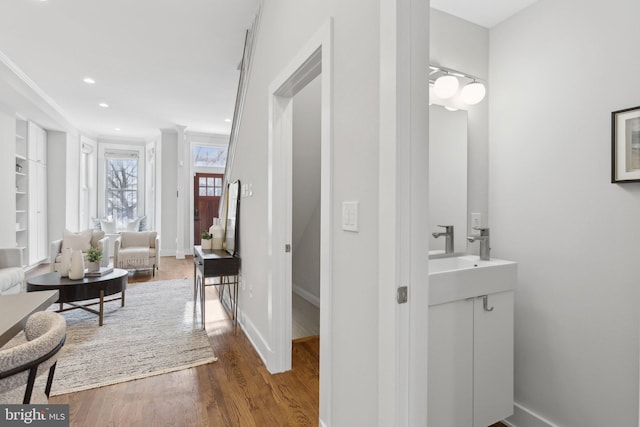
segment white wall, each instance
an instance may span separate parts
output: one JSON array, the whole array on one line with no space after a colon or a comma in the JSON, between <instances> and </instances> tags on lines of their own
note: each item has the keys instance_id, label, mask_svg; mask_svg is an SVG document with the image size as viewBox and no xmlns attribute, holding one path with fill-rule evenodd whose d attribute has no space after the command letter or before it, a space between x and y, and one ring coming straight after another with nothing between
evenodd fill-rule
<instances>
[{"instance_id":1,"label":"white wall","mask_svg":"<svg viewBox=\"0 0 640 427\"><path fill-rule=\"evenodd\" d=\"M640 104L639 57L638 53L640 2L624 0L589 2L574 0L543 0L491 30L490 163L490 197L492 256L518 261L519 273L515 312L515 400L523 407L511 421L518 427L533 426L534 418L526 409L560 426L600 427L609 425L638 426L639 294L640 184L610 184L611 112Z\"/></svg>"},{"instance_id":2,"label":"white wall","mask_svg":"<svg viewBox=\"0 0 640 427\"><path fill-rule=\"evenodd\" d=\"M0 198L3 202L3 206L0 210L0 247L16 247L16 193L15 154L16 138L16 118L10 115L0 112L0 184Z\"/></svg>"},{"instance_id":3,"label":"white wall","mask_svg":"<svg viewBox=\"0 0 640 427\"><path fill-rule=\"evenodd\" d=\"M483 79L489 79L489 30L485 28L437 10L431 9L430 26L430 63L454 69L471 74ZM491 226L488 216L488 197L489 187L488 172L489 168L488 153L488 138L489 102L492 94L490 85L487 85L487 96L482 102L468 109L468 172L467 199L468 213L478 212L483 214L483 224ZM477 244L470 244L469 249L475 253L479 250ZM467 227L470 234L470 215L467 219ZM455 230L458 234L466 232L463 230ZM464 250L464 247L456 247L456 250Z\"/></svg>"},{"instance_id":4,"label":"white wall","mask_svg":"<svg viewBox=\"0 0 640 427\"><path fill-rule=\"evenodd\" d=\"M320 295L320 153L320 93L321 87L320 78L316 78L293 97L293 189L292 260L293 290L318 306Z\"/></svg>"},{"instance_id":5,"label":"white wall","mask_svg":"<svg viewBox=\"0 0 640 427\"><path fill-rule=\"evenodd\" d=\"M376 263L378 256L378 230L379 64L379 3L368 0L300 2L296 1L274 0L264 2L242 122L239 129L238 146L231 181L238 178L247 183L253 183L253 197L242 199L240 224L242 264L242 283L240 297L241 320L258 347L267 351L273 343L269 323L266 232L267 228L267 156L268 114L267 87L319 28L332 16L335 23L333 65L334 80L333 97L334 126L333 181L334 225L331 231L334 240L331 313L333 323L332 338L332 426L377 425L378 369L378 279ZM346 200L358 200L360 204L360 233L348 233L340 230L341 203Z\"/></svg>"}]
</instances>

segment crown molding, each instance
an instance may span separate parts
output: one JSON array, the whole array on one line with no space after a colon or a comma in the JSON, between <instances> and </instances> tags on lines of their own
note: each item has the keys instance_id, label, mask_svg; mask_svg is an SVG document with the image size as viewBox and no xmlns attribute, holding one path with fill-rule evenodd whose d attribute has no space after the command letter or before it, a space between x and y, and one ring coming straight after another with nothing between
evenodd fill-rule
<instances>
[{"instance_id":1,"label":"crown molding","mask_svg":"<svg viewBox=\"0 0 640 427\"><path fill-rule=\"evenodd\" d=\"M55 117L56 113L63 121L61 125L75 129L76 131L80 131L79 127L75 125L71 118L62 107L56 103L54 99L52 98L3 52L0 50L0 61L7 69L11 73L17 78L18 82L24 84L36 97L36 99L29 99L33 102L40 101L42 105L35 105L58 122ZM12 84L23 96L29 96L24 91ZM48 109L53 110L54 114L46 113Z\"/></svg>"}]
</instances>

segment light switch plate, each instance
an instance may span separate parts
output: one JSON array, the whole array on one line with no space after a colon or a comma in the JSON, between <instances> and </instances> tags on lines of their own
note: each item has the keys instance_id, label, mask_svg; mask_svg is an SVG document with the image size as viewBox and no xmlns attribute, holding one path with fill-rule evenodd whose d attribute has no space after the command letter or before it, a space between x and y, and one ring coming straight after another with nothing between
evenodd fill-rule
<instances>
[{"instance_id":1,"label":"light switch plate","mask_svg":"<svg viewBox=\"0 0 640 427\"><path fill-rule=\"evenodd\" d=\"M348 202L343 202L342 209L342 229L345 231L358 232L358 219L359 201L350 201Z\"/></svg>"},{"instance_id":2,"label":"light switch plate","mask_svg":"<svg viewBox=\"0 0 640 427\"><path fill-rule=\"evenodd\" d=\"M471 216L471 227L474 228L478 227L482 227L482 214L480 213L472 213Z\"/></svg>"}]
</instances>

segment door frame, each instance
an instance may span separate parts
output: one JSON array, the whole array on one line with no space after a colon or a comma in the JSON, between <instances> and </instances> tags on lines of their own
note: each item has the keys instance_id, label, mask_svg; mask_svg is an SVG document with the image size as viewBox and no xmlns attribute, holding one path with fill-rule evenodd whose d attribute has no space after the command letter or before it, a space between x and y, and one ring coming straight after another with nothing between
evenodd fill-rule
<instances>
[{"instance_id":1,"label":"door frame","mask_svg":"<svg viewBox=\"0 0 640 427\"><path fill-rule=\"evenodd\" d=\"M283 372L291 369L292 332L292 281L291 277L292 265L291 252L285 252L285 244L291 244L292 226L292 104L293 96L320 74L321 81L321 201L320 274L320 334L322 338L320 345L320 424L331 425L331 345L332 341L330 312L332 288L332 216L332 200L333 90L332 56L333 48L333 22L330 18L314 35L268 87L268 180L267 185L268 221L267 244L269 260L267 278L269 304L268 317L270 332L273 339L273 346L267 361L267 368L272 373Z\"/></svg>"},{"instance_id":2,"label":"door frame","mask_svg":"<svg viewBox=\"0 0 640 427\"><path fill-rule=\"evenodd\" d=\"M194 205L195 201L193 195L194 189L193 178L197 172L208 173L223 174L223 187L225 184L225 180L224 176L225 172L225 168L215 168L195 167L193 164L193 151L195 146L225 147L228 151L228 142L226 143L219 142L215 140L207 140L204 138L220 139L221 137L204 134L192 132L193 133L188 133L189 142L188 146L189 154L188 153L189 177L188 181L189 189L189 209L188 213L190 220L188 221L189 225L189 247L194 247L194 223L193 219L195 206ZM221 199L221 204L223 203Z\"/></svg>"},{"instance_id":3,"label":"door frame","mask_svg":"<svg viewBox=\"0 0 640 427\"><path fill-rule=\"evenodd\" d=\"M191 193L191 197L193 201L191 220L192 224L191 229L191 239L194 245L202 243L200 242L196 243L198 237L201 233L203 224L199 224L199 229L196 231L195 225L196 199L203 197L218 197L218 208L215 212L215 216L219 214L220 205L222 202L222 194L224 187L224 174L215 172L206 172L195 170L192 174ZM221 194L218 196L202 196L198 195L199 185L196 184L196 180L200 177L197 175L210 175L214 178L221 178L221 186L220 184ZM207 232L213 224L213 220L210 226L206 228ZM216 216L212 219L220 218Z\"/></svg>"}]
</instances>

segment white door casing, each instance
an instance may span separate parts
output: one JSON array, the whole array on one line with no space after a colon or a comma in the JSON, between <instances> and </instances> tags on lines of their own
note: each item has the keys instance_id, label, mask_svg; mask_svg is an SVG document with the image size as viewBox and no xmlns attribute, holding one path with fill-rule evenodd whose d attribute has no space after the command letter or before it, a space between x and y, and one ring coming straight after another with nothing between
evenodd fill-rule
<instances>
[{"instance_id":1,"label":"white door casing","mask_svg":"<svg viewBox=\"0 0 640 427\"><path fill-rule=\"evenodd\" d=\"M292 232L292 97L320 74L321 82L321 226L320 259L320 333L323 338L320 347L320 419L322 424L331 426L331 321L330 317L331 297L331 257L332 165L332 92L333 86L332 63L332 43L333 23L330 19L314 35L271 84L268 91L269 115L268 158L268 249L269 267L267 278L269 301L269 318L270 334L273 338L273 347L267 361L267 368L272 373L282 372L291 369L291 342L292 338L291 323L292 265L291 252L285 252L285 245L291 244Z\"/></svg>"},{"instance_id":2,"label":"white door casing","mask_svg":"<svg viewBox=\"0 0 640 427\"><path fill-rule=\"evenodd\" d=\"M429 0L380 0L380 36L379 197L378 316L378 425L409 426L425 426L427 422L427 364L428 320L428 76L429 58ZM408 301L404 304L396 303L396 289L406 285L408 292Z\"/></svg>"}]
</instances>

